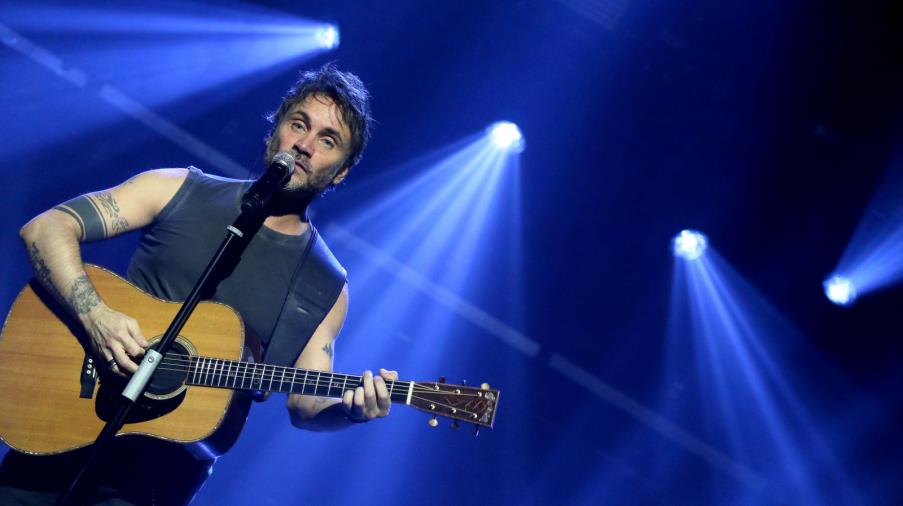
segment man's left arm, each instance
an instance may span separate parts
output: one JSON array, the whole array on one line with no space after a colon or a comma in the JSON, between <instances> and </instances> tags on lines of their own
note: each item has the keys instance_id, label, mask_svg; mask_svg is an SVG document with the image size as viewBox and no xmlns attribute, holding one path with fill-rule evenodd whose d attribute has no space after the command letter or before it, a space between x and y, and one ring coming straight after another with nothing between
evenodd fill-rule
<instances>
[{"instance_id":1,"label":"man's left arm","mask_svg":"<svg viewBox=\"0 0 903 506\"><path fill-rule=\"evenodd\" d=\"M374 378L370 370L363 373L363 385L346 391L342 400L307 395L289 394L287 404L292 424L299 428L317 431L337 430L354 424L386 416L389 411L391 403L384 379L397 380L397 373L381 369L379 375ZM333 370L336 339L344 323L348 305L348 287L346 283L332 308L318 327L296 361L295 367L329 372Z\"/></svg>"}]
</instances>

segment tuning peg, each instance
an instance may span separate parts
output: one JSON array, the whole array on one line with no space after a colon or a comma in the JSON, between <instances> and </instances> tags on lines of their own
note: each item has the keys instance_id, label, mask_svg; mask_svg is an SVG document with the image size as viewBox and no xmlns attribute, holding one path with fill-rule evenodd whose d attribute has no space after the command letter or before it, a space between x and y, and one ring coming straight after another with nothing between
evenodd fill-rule
<instances>
[{"instance_id":1,"label":"tuning peg","mask_svg":"<svg viewBox=\"0 0 903 506\"><path fill-rule=\"evenodd\" d=\"M473 433L472 433L474 437L477 437L479 433L480 429L480 427L476 425L474 425L473 429Z\"/></svg>"},{"instance_id":2,"label":"tuning peg","mask_svg":"<svg viewBox=\"0 0 903 506\"><path fill-rule=\"evenodd\" d=\"M437 427L439 422L438 423L437 416L433 416L428 422L428 425L433 428Z\"/></svg>"},{"instance_id":3,"label":"tuning peg","mask_svg":"<svg viewBox=\"0 0 903 506\"><path fill-rule=\"evenodd\" d=\"M480 388L483 390L488 390L490 389L490 385L487 383L485 382L481 384Z\"/></svg>"},{"instance_id":4,"label":"tuning peg","mask_svg":"<svg viewBox=\"0 0 903 506\"><path fill-rule=\"evenodd\" d=\"M452 420L450 427L452 430L456 430L459 429L459 425L457 420Z\"/></svg>"},{"instance_id":5,"label":"tuning peg","mask_svg":"<svg viewBox=\"0 0 903 506\"><path fill-rule=\"evenodd\" d=\"M438 382L438 383L443 384L446 382L446 377L444 376L440 376Z\"/></svg>"}]
</instances>

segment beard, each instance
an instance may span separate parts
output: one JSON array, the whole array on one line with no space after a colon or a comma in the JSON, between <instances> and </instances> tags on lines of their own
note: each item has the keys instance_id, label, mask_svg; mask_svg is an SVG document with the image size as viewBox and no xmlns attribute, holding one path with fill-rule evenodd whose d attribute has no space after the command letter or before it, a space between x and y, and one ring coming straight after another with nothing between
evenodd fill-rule
<instances>
[{"instance_id":1,"label":"beard","mask_svg":"<svg viewBox=\"0 0 903 506\"><path fill-rule=\"evenodd\" d=\"M306 214L307 206L318 196L324 193L331 185L335 170L315 171L311 169L309 159L293 151L288 151L305 169L304 173L306 177L304 181L297 182L290 179L283 188L273 195L267 206L269 215L278 216L293 214L298 214L303 220L307 221ZM266 167L270 164L278 151L274 135L268 140L265 158Z\"/></svg>"}]
</instances>

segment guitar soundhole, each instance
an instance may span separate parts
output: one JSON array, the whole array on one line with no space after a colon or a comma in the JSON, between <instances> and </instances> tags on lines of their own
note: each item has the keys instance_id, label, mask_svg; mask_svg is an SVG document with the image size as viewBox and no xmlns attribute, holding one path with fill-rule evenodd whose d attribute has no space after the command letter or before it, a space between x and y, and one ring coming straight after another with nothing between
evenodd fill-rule
<instances>
[{"instance_id":1,"label":"guitar soundhole","mask_svg":"<svg viewBox=\"0 0 903 506\"><path fill-rule=\"evenodd\" d=\"M137 423L161 417L175 410L184 399L187 389L186 382L188 370L188 357L197 353L191 343L179 336L155 372L145 392L130 410L124 423ZM101 380L95 411L100 420L108 421L115 413L119 398L126 382L114 376L108 376ZM153 346L158 339L151 339L149 343Z\"/></svg>"},{"instance_id":2,"label":"guitar soundhole","mask_svg":"<svg viewBox=\"0 0 903 506\"><path fill-rule=\"evenodd\" d=\"M148 386L144 395L152 399L163 400L179 394L180 390L184 390L188 369L189 352L180 336L174 343L162 362L155 372Z\"/></svg>"}]
</instances>

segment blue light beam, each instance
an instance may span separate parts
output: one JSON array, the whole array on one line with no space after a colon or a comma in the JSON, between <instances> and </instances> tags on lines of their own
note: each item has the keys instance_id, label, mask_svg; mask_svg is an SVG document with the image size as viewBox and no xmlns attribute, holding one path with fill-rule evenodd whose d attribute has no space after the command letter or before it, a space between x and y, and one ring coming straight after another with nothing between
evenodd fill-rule
<instances>
[{"instance_id":1,"label":"blue light beam","mask_svg":"<svg viewBox=\"0 0 903 506\"><path fill-rule=\"evenodd\" d=\"M217 7L194 1L159 4L148 4L139 7L96 3L92 5L56 4L0 5L0 43L16 51L12 64L27 67L26 72L8 72L1 87L15 96L27 93L27 104L50 104L43 108L31 105L28 115L47 116L84 107L88 113L76 112L67 117L67 127L77 135L88 135L123 117L114 113L118 103L110 102L111 109L96 106L95 99L106 100L102 90L110 90L174 123L183 123L201 115L277 74L338 44L338 28L324 30L324 23L239 3ZM42 148L48 144L47 129L17 121L11 139L0 148L0 156L23 156L23 151ZM51 79L34 79L32 68L49 72ZM163 109L176 102L190 105ZM60 87L79 92L61 94Z\"/></svg>"},{"instance_id":2,"label":"blue light beam","mask_svg":"<svg viewBox=\"0 0 903 506\"><path fill-rule=\"evenodd\" d=\"M665 386L680 383L692 386L693 396L678 405L665 401L673 415L705 430L709 443L716 447L726 447L730 457L749 466L763 477L764 487L730 492L728 503L787 502L791 503L860 502L850 484L837 447L829 444L855 436L850 434L837 435L825 423L836 406L815 404L818 390L828 388L838 392L848 391L848 386L819 355L817 351L807 347L807 340L711 248L691 262L676 260L674 281L684 286L672 288L672 304ZM808 357L804 368L808 375L799 375L800 364L796 362L800 356ZM826 487L824 477L830 477L831 487ZM819 377L814 384L809 376Z\"/></svg>"},{"instance_id":3,"label":"blue light beam","mask_svg":"<svg viewBox=\"0 0 903 506\"><path fill-rule=\"evenodd\" d=\"M834 270L835 275L840 275L847 279L852 290L845 289L843 284L836 284L834 289L839 299L848 298L848 302L839 305L851 304L854 299L894 284L903 281L903 147L901 147L858 225L840 260ZM843 291L849 291L851 296L846 297Z\"/></svg>"},{"instance_id":4,"label":"blue light beam","mask_svg":"<svg viewBox=\"0 0 903 506\"><path fill-rule=\"evenodd\" d=\"M437 371L448 370L448 363L469 364L492 359L497 366L504 359L489 352L499 347L519 352L514 358L538 356L540 345L518 329L523 326L500 307L485 304L486 299L499 300L486 294L506 287L506 279L524 277L510 271L520 263L489 262L493 255L516 259L522 242L508 240L509 234L494 234L493 225L519 223L520 202L499 197L513 190L517 172L509 169L517 157L508 151L499 151L482 131L449 150L444 149L411 165L386 171L362 185L334 194L317 205L318 217L336 210L335 223L327 226L324 234L353 277L349 279L350 299L365 304L364 309L351 313L342 331L341 368L348 368L347 363L387 363L412 378L434 377ZM417 455L412 449L425 443L417 437L402 437L406 429L399 425L390 428L382 442L371 439L365 446L374 453L395 452L404 455ZM404 487L403 477L393 475L381 485L393 489ZM415 419L424 424L419 414L398 412L397 420ZM522 292L506 294L523 306ZM514 371L520 381L526 381L528 369ZM383 443L397 437L404 445ZM466 455L449 457L464 461ZM485 351L474 355L475 348ZM521 443L511 442L518 450Z\"/></svg>"}]
</instances>

